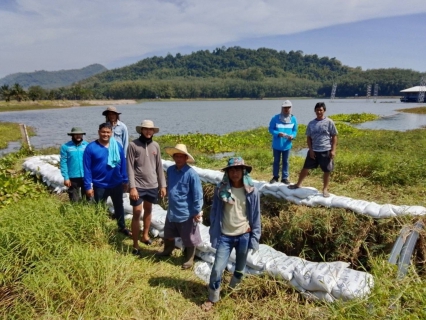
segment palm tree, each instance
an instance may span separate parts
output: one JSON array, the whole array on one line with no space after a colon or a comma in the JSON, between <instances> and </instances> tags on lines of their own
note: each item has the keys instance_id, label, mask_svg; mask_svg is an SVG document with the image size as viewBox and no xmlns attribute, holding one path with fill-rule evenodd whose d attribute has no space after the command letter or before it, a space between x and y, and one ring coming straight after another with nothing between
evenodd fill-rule
<instances>
[{"instance_id":1,"label":"palm tree","mask_svg":"<svg viewBox=\"0 0 426 320\"><path fill-rule=\"evenodd\" d=\"M25 90L24 90L20 84L16 83L15 83L12 88L11 91L11 95L19 102L26 99L26 95L27 95Z\"/></svg>"},{"instance_id":2,"label":"palm tree","mask_svg":"<svg viewBox=\"0 0 426 320\"><path fill-rule=\"evenodd\" d=\"M0 96L7 102L9 102L11 98L12 93L11 90L8 85L4 84L6 85L1 86L0 89Z\"/></svg>"}]
</instances>

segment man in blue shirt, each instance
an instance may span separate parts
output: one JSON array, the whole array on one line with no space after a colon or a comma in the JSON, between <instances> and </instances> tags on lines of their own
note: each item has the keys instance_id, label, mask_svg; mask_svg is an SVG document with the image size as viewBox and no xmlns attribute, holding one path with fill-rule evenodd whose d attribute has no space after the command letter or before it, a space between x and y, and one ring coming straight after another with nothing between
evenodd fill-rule
<instances>
[{"instance_id":1,"label":"man in blue shirt","mask_svg":"<svg viewBox=\"0 0 426 320\"><path fill-rule=\"evenodd\" d=\"M84 175L84 185L87 197L92 198L97 202L106 202L107 198L110 196L113 203L114 211L118 226L120 232L131 237L131 231L125 228L123 200L123 191L127 191L128 185L128 180L126 162L122 147L112 136L112 126L108 123L102 123L99 127L99 138L95 141L89 143L83 155Z\"/></svg>"},{"instance_id":2,"label":"man in blue shirt","mask_svg":"<svg viewBox=\"0 0 426 320\"><path fill-rule=\"evenodd\" d=\"M64 180L64 184L68 189L69 198L71 202L77 202L84 196L85 198L85 191L83 183L83 178L84 174L83 167L83 154L88 143L82 139L85 134L81 128L74 126L68 134L71 138L71 140L61 146L60 153L60 170Z\"/></svg>"},{"instance_id":3,"label":"man in blue shirt","mask_svg":"<svg viewBox=\"0 0 426 320\"><path fill-rule=\"evenodd\" d=\"M188 152L185 144L178 144L174 147L166 147L165 151L174 158L175 165L170 166L167 170L167 190L169 206L168 207L164 231L164 251L156 254L159 256L170 256L175 246L174 238L181 237L185 250L185 261L182 266L182 269L188 269L192 267L196 248L202 241L198 224L201 220L202 215L203 197L203 192L200 179L197 173L186 163L194 163L194 159Z\"/></svg>"},{"instance_id":4,"label":"man in blue shirt","mask_svg":"<svg viewBox=\"0 0 426 320\"><path fill-rule=\"evenodd\" d=\"M296 138L298 127L297 120L291 113L292 104L290 100L285 100L282 105L282 109L281 113L274 116L271 120L269 126L269 131L272 136L272 145L274 161L273 164L273 177L269 183L276 183L279 179L279 173L280 161L282 157L281 183L290 184L289 177L289 154L292 147L292 140Z\"/></svg>"}]
</instances>

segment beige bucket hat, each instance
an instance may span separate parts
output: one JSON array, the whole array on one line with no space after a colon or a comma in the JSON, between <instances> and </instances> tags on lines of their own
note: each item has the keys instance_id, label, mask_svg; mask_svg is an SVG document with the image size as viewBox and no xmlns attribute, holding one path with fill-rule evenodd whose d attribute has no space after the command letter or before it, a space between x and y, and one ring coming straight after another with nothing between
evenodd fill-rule
<instances>
[{"instance_id":1,"label":"beige bucket hat","mask_svg":"<svg viewBox=\"0 0 426 320\"><path fill-rule=\"evenodd\" d=\"M117 111L117 108L113 106L109 106L106 110L103 111L102 115L106 116L108 112L113 112L119 115L120 113L121 115L121 113Z\"/></svg>"},{"instance_id":2,"label":"beige bucket hat","mask_svg":"<svg viewBox=\"0 0 426 320\"><path fill-rule=\"evenodd\" d=\"M187 163L194 163L195 161L193 157L188 153L186 145L182 144L176 144L176 146L174 147L165 147L164 149L168 155L172 156L176 153L179 153L184 154L188 156Z\"/></svg>"},{"instance_id":3,"label":"beige bucket hat","mask_svg":"<svg viewBox=\"0 0 426 320\"><path fill-rule=\"evenodd\" d=\"M159 132L159 128L154 126L154 124L152 120L143 120L143 121L140 126L136 126L136 129L137 133L141 134L142 127L143 128L147 128L154 129L154 133L158 133Z\"/></svg>"}]
</instances>

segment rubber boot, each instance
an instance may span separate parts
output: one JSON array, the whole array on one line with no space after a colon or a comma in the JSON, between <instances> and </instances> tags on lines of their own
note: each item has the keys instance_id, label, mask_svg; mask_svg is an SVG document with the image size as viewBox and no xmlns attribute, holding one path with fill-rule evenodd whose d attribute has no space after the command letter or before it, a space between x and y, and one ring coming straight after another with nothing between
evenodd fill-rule
<instances>
[{"instance_id":1,"label":"rubber boot","mask_svg":"<svg viewBox=\"0 0 426 320\"><path fill-rule=\"evenodd\" d=\"M164 257L171 256L172 253L175 247L175 242L174 240L164 239L164 248L163 252L158 252L154 255L157 257Z\"/></svg>"},{"instance_id":2,"label":"rubber boot","mask_svg":"<svg viewBox=\"0 0 426 320\"><path fill-rule=\"evenodd\" d=\"M197 247L186 247L184 252L185 256L185 261L182 266L182 269L188 269L192 267L193 265L196 248Z\"/></svg>"},{"instance_id":3,"label":"rubber boot","mask_svg":"<svg viewBox=\"0 0 426 320\"><path fill-rule=\"evenodd\" d=\"M209 295L208 300L214 303L218 302L220 299L220 289L214 290L209 287L208 289L208 293Z\"/></svg>"},{"instance_id":4,"label":"rubber boot","mask_svg":"<svg viewBox=\"0 0 426 320\"><path fill-rule=\"evenodd\" d=\"M229 286L232 290L233 289L242 281L241 277L240 279L235 276L234 275L231 279Z\"/></svg>"}]
</instances>

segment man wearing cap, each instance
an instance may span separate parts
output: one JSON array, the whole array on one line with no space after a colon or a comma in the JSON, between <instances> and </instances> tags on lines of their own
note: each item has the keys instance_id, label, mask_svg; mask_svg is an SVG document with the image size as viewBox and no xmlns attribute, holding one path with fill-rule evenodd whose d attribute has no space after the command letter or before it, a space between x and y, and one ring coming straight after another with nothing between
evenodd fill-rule
<instances>
[{"instance_id":1,"label":"man wearing cap","mask_svg":"<svg viewBox=\"0 0 426 320\"><path fill-rule=\"evenodd\" d=\"M130 203L133 207L132 229L133 245L133 254L140 255L139 245L140 219L143 204L143 233L141 241L149 246L152 243L149 237L149 231L151 220L152 204L158 202L158 193L160 188L160 196L163 198L166 194L166 183L161 158L161 151L158 143L152 140L154 133L159 133L159 128L154 126L153 120L144 120L140 126L136 126L136 131L140 134L139 138L132 141L129 145L127 157L127 164L130 192L129 191Z\"/></svg>"},{"instance_id":2,"label":"man wearing cap","mask_svg":"<svg viewBox=\"0 0 426 320\"><path fill-rule=\"evenodd\" d=\"M181 237L184 247L185 261L182 266L182 269L188 269L192 267L196 248L202 241L198 224L201 220L202 215L203 197L203 192L200 179L197 173L186 163L194 163L194 159L188 152L185 144L178 144L174 147L166 147L165 151L174 158L175 165L170 166L167 170L167 190L169 206L168 207L164 231L164 251L156 254L159 256L170 256L175 246L174 238Z\"/></svg>"},{"instance_id":3,"label":"man wearing cap","mask_svg":"<svg viewBox=\"0 0 426 320\"><path fill-rule=\"evenodd\" d=\"M122 114L118 112L116 107L112 106L110 106L102 113L106 118L106 123L112 124L111 125L113 129L113 135L117 142L121 143L119 144L123 147L125 158L127 155L127 151L129 142L129 138L127 126L122 122L121 123L119 115Z\"/></svg>"},{"instance_id":4,"label":"man wearing cap","mask_svg":"<svg viewBox=\"0 0 426 320\"><path fill-rule=\"evenodd\" d=\"M234 273L229 285L231 288L235 288L241 281L243 276L249 251L253 254L259 249L259 243L261 232L260 207L260 198L258 190L255 188L252 180L249 174L252 170L251 166L245 164L244 160L240 157L234 157L229 159L226 167L222 169L225 172L222 180L215 189L210 215L210 239L212 247L216 249L215 260L213 265L208 288L208 301L201 306L207 312L220 298L220 288L223 272L228 262L231 251L235 248L236 261Z\"/></svg>"},{"instance_id":5,"label":"man wearing cap","mask_svg":"<svg viewBox=\"0 0 426 320\"><path fill-rule=\"evenodd\" d=\"M289 177L289 164L288 160L290 151L292 147L292 140L296 138L298 127L297 121L294 115L291 114L292 103L288 100L285 100L282 105L281 113L274 116L271 120L269 126L269 131L272 136L272 145L274 161L273 162L273 177L269 183L276 183L279 179L279 171L281 158L282 158L281 183L290 184Z\"/></svg>"},{"instance_id":6,"label":"man wearing cap","mask_svg":"<svg viewBox=\"0 0 426 320\"><path fill-rule=\"evenodd\" d=\"M85 198L85 191L83 181L84 172L83 167L83 154L88 143L82 139L85 134L81 128L77 127L73 127L67 135L71 136L71 140L61 146L60 151L60 170L64 180L64 184L68 189L69 198L71 202L77 202L84 196Z\"/></svg>"},{"instance_id":7,"label":"man wearing cap","mask_svg":"<svg viewBox=\"0 0 426 320\"><path fill-rule=\"evenodd\" d=\"M83 156L84 176L84 186L86 190L86 194L88 198L94 198L95 202L106 202L107 198L111 197L114 209L114 214L117 220L118 231L130 237L132 233L125 227L123 197L123 191L128 189L128 181L126 161L121 145L112 137L112 126L108 123L101 123L98 132L99 138L88 144Z\"/></svg>"}]
</instances>

